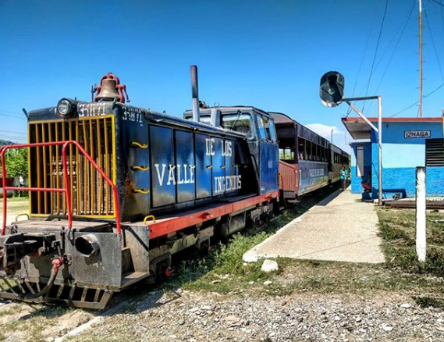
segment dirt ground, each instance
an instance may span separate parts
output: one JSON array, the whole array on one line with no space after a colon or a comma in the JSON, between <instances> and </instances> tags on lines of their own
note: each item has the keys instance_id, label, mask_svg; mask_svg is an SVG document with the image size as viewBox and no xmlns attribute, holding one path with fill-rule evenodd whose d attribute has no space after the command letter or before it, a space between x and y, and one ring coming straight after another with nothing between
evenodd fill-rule
<instances>
[{"instance_id":1,"label":"dirt ground","mask_svg":"<svg viewBox=\"0 0 444 342\"><path fill-rule=\"evenodd\" d=\"M22 199L20 198L15 198L13 199L8 199L7 204L8 209L7 214L7 224L9 224L14 221L18 215L24 214L28 214L29 210L28 203L29 203L27 198ZM0 209L1 213L0 218L0 223L3 223L3 199L0 199ZM26 218L24 215L23 217L19 217L19 221L20 219L24 219Z\"/></svg>"},{"instance_id":2,"label":"dirt ground","mask_svg":"<svg viewBox=\"0 0 444 342\"><path fill-rule=\"evenodd\" d=\"M264 276L254 270L261 267L240 265L238 270L226 270L216 263L205 263L208 258L180 270L165 284L158 288L137 288L116 295L105 311L91 311L71 308L61 305L47 305L0 301L0 341L18 342L27 341L40 342L82 341L101 342L129 340L134 341L186 341L191 342L224 341L264 341L268 342L289 341L444 341L444 278L440 275L407 272L399 266L398 258L391 257L383 264L374 265L353 263L278 259L279 272ZM8 213L8 221L27 210L27 201L11 201ZM234 250L243 239L236 239L226 251ZM437 234L444 234L444 229L437 227ZM409 226L410 222L401 221L403 226ZM400 244L399 234L393 237ZM405 214L399 216L398 221L405 218ZM405 236L402 241L408 241Z\"/></svg>"}]
</instances>

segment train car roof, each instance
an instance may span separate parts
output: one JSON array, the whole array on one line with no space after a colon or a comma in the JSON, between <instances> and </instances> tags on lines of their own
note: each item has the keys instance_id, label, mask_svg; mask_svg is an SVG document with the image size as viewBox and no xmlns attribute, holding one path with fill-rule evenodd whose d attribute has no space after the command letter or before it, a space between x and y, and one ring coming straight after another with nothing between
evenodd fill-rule
<instances>
[{"instance_id":1,"label":"train car roof","mask_svg":"<svg viewBox=\"0 0 444 342\"><path fill-rule=\"evenodd\" d=\"M331 149L333 151L344 156L350 157L350 154L343 150L339 147L335 145L332 143L330 143Z\"/></svg>"},{"instance_id":2,"label":"train car roof","mask_svg":"<svg viewBox=\"0 0 444 342\"><path fill-rule=\"evenodd\" d=\"M274 119L275 124L277 128L282 127L295 127L295 134L302 138L310 141L322 146L326 147L329 143L329 141L321 136L300 123L283 113L275 112L270 112ZM278 136L279 138L279 131Z\"/></svg>"},{"instance_id":3,"label":"train car roof","mask_svg":"<svg viewBox=\"0 0 444 342\"><path fill-rule=\"evenodd\" d=\"M299 124L297 121L291 118L287 115L283 113L277 112L271 112L269 113L273 116L275 124Z\"/></svg>"}]
</instances>

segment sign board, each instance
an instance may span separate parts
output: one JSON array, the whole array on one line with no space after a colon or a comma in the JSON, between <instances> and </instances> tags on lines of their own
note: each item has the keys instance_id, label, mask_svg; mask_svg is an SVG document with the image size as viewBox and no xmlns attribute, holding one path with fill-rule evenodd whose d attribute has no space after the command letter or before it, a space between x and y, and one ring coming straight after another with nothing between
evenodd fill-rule
<instances>
[{"instance_id":1,"label":"sign board","mask_svg":"<svg viewBox=\"0 0 444 342\"><path fill-rule=\"evenodd\" d=\"M418 130L416 131L404 131L404 137L405 139L414 138L430 138L431 136L431 131L429 130Z\"/></svg>"}]
</instances>

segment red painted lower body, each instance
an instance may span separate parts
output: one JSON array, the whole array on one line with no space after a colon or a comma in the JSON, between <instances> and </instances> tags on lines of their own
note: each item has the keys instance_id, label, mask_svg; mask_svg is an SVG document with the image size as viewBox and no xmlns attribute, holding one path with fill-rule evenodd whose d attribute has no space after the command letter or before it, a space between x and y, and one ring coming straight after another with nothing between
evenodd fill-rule
<instances>
[{"instance_id":1,"label":"red painted lower body","mask_svg":"<svg viewBox=\"0 0 444 342\"><path fill-rule=\"evenodd\" d=\"M201 210L197 211L182 213L175 217L171 217L155 221L157 222L151 222L147 224L150 234L149 238L152 239L160 237L186 228L191 227L209 220L226 215L262 203L279 198L279 191L274 191L267 194L253 197L227 204L224 204L216 207L208 208L204 208Z\"/></svg>"}]
</instances>

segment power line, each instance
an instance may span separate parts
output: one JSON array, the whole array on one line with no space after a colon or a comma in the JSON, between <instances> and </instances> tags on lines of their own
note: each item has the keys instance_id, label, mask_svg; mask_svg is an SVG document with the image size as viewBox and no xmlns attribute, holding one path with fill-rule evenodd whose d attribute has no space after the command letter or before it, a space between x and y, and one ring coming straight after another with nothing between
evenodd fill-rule
<instances>
[{"instance_id":1,"label":"power line","mask_svg":"<svg viewBox=\"0 0 444 342\"><path fill-rule=\"evenodd\" d=\"M419 104L419 100L414 103L400 111L390 116L391 117L393 117L413 107L418 104ZM437 91L441 88L444 87L444 83L443 83L434 90L428 94L424 96L423 95L423 100L424 99L428 97Z\"/></svg>"},{"instance_id":2,"label":"power line","mask_svg":"<svg viewBox=\"0 0 444 342\"><path fill-rule=\"evenodd\" d=\"M1 112L12 114L23 115L23 113L14 112L6 110L0 109L0 113Z\"/></svg>"},{"instance_id":3,"label":"power line","mask_svg":"<svg viewBox=\"0 0 444 342\"><path fill-rule=\"evenodd\" d=\"M14 134L27 136L27 133L20 132L16 132L8 131L0 130L0 132L8 134Z\"/></svg>"},{"instance_id":4,"label":"power line","mask_svg":"<svg viewBox=\"0 0 444 342\"><path fill-rule=\"evenodd\" d=\"M382 75L377 87L375 91L375 93L377 93L381 85L387 71L390 66L390 65L401 40L414 9L416 5L416 0L414 0L412 4L412 6L407 18L401 30L400 34L393 50L386 67ZM375 101L371 101L369 106L368 109L369 111L372 106L374 102ZM388 44L391 45L391 44L392 43Z\"/></svg>"},{"instance_id":5,"label":"power line","mask_svg":"<svg viewBox=\"0 0 444 342\"><path fill-rule=\"evenodd\" d=\"M442 7L440 9L441 19L443 26L444 29L444 14L443 9L444 5L441 4L441 1L440 4Z\"/></svg>"},{"instance_id":6,"label":"power line","mask_svg":"<svg viewBox=\"0 0 444 342\"><path fill-rule=\"evenodd\" d=\"M443 83L444 81L444 77L437 51L433 36L431 28L429 22L427 14L427 11L424 11L425 16L426 20L426 23L430 33L431 39L435 54L436 60L437 60L440 73Z\"/></svg>"},{"instance_id":7,"label":"power line","mask_svg":"<svg viewBox=\"0 0 444 342\"><path fill-rule=\"evenodd\" d=\"M443 7L444 7L444 3L443 5L442 3L435 0L428 0L431 1Z\"/></svg>"},{"instance_id":8,"label":"power line","mask_svg":"<svg viewBox=\"0 0 444 342\"><path fill-rule=\"evenodd\" d=\"M5 113L0 112L0 116L13 117L11 118L20 119L26 119L26 117L24 115L20 117L20 116L8 114L3 114Z\"/></svg>"},{"instance_id":9,"label":"power line","mask_svg":"<svg viewBox=\"0 0 444 342\"><path fill-rule=\"evenodd\" d=\"M382 34L384 24L387 11L388 5L389 0L386 0L386 3L380 28L376 47L372 63L369 77L366 88L365 96L367 96L371 80L373 73L374 66L376 58L380 43L380 41ZM363 106L361 112L365 111L364 110L366 100L365 102L364 100Z\"/></svg>"},{"instance_id":10,"label":"power line","mask_svg":"<svg viewBox=\"0 0 444 342\"><path fill-rule=\"evenodd\" d=\"M354 86L352 92L352 97L354 97L355 92L357 85L358 80L361 73L363 62L366 55L367 50L369 41L370 41L370 37L373 30L374 25L376 18L376 16L372 16L373 18L367 37L363 53L361 59ZM351 111L351 107L348 107L348 109L346 117L348 117Z\"/></svg>"}]
</instances>

